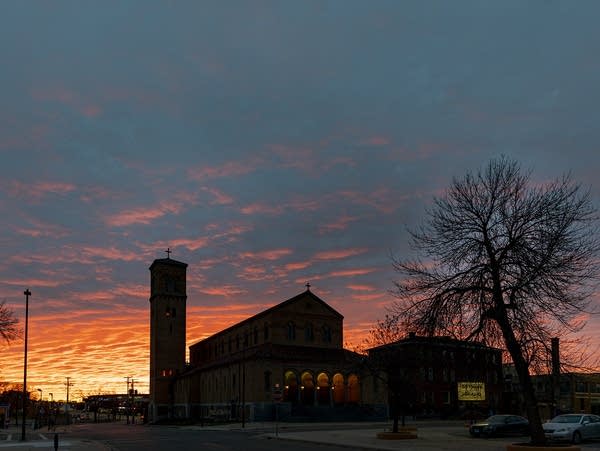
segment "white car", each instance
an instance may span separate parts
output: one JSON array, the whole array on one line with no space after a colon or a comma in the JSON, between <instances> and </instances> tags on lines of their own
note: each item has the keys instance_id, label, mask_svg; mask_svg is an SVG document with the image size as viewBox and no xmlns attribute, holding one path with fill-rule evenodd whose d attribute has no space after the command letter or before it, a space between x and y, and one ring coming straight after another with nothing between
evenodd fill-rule
<instances>
[{"instance_id":1,"label":"white car","mask_svg":"<svg viewBox=\"0 0 600 451\"><path fill-rule=\"evenodd\" d=\"M587 439L600 438L600 416L584 414L563 414L555 417L548 422L543 424L543 428L547 439L554 440L566 440L575 443L579 443L583 440Z\"/></svg>"}]
</instances>

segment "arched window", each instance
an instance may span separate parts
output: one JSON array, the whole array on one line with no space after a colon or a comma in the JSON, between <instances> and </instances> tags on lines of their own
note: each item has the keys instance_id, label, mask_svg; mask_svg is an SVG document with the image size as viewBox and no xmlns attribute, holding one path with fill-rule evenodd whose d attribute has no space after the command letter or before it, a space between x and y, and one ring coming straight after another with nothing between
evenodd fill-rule
<instances>
[{"instance_id":1,"label":"arched window","mask_svg":"<svg viewBox=\"0 0 600 451\"><path fill-rule=\"evenodd\" d=\"M359 380L358 376L354 374L350 374L348 378L348 402L352 403L356 403L360 402L360 391Z\"/></svg>"},{"instance_id":2,"label":"arched window","mask_svg":"<svg viewBox=\"0 0 600 451\"><path fill-rule=\"evenodd\" d=\"M295 340L296 336L295 327L295 325L293 321L289 321L287 325L287 336L288 340Z\"/></svg>"},{"instance_id":3,"label":"arched window","mask_svg":"<svg viewBox=\"0 0 600 451\"><path fill-rule=\"evenodd\" d=\"M334 403L339 404L343 404L345 401L345 393L344 376L340 373L336 373L333 377L333 384L332 388L333 394L333 399Z\"/></svg>"},{"instance_id":4,"label":"arched window","mask_svg":"<svg viewBox=\"0 0 600 451\"><path fill-rule=\"evenodd\" d=\"M331 392L330 386L329 377L326 373L323 372L318 374L317 379L317 400L318 404L325 405L330 404L330 400Z\"/></svg>"},{"instance_id":5,"label":"arched window","mask_svg":"<svg viewBox=\"0 0 600 451\"><path fill-rule=\"evenodd\" d=\"M310 372L306 371L307 372L302 373L301 380L301 400L303 404L310 405L314 404L314 394L315 388L314 383L313 376Z\"/></svg>"},{"instance_id":6,"label":"arched window","mask_svg":"<svg viewBox=\"0 0 600 451\"><path fill-rule=\"evenodd\" d=\"M323 325L322 330L322 339L324 343L331 343L332 341L332 335L331 328L327 325Z\"/></svg>"},{"instance_id":7,"label":"arched window","mask_svg":"<svg viewBox=\"0 0 600 451\"><path fill-rule=\"evenodd\" d=\"M285 382L283 394L284 401L296 403L298 399L298 381L295 371L287 370L284 375L284 384Z\"/></svg>"},{"instance_id":8,"label":"arched window","mask_svg":"<svg viewBox=\"0 0 600 451\"><path fill-rule=\"evenodd\" d=\"M314 335L313 326L311 323L307 323L305 327L305 341L310 342L312 342L314 339Z\"/></svg>"}]
</instances>

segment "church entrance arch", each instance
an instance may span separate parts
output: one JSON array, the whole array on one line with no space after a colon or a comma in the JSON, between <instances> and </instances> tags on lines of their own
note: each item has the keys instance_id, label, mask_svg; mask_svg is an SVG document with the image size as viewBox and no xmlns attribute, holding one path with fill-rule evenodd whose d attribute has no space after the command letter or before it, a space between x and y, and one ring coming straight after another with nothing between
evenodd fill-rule
<instances>
[{"instance_id":1,"label":"church entrance arch","mask_svg":"<svg viewBox=\"0 0 600 451\"><path fill-rule=\"evenodd\" d=\"M333 400L334 404L343 404L345 401L345 391L344 376L340 373L336 373L333 377L333 384L332 388Z\"/></svg>"},{"instance_id":2,"label":"church entrance arch","mask_svg":"<svg viewBox=\"0 0 600 451\"><path fill-rule=\"evenodd\" d=\"M330 386L329 377L326 373L322 372L317 375L317 401L318 405L329 405L331 401L331 391Z\"/></svg>"},{"instance_id":3,"label":"church entrance arch","mask_svg":"<svg viewBox=\"0 0 600 451\"><path fill-rule=\"evenodd\" d=\"M302 404L307 405L314 405L314 397L315 387L312 373L305 371L301 377L301 400Z\"/></svg>"},{"instance_id":4,"label":"church entrance arch","mask_svg":"<svg viewBox=\"0 0 600 451\"><path fill-rule=\"evenodd\" d=\"M358 376L354 374L350 374L348 378L348 397L347 401L350 403L360 403L360 389L359 380Z\"/></svg>"},{"instance_id":5,"label":"church entrance arch","mask_svg":"<svg viewBox=\"0 0 600 451\"><path fill-rule=\"evenodd\" d=\"M296 373L293 371L289 370L284 373L284 382L283 401L295 403L298 401L298 379Z\"/></svg>"}]
</instances>

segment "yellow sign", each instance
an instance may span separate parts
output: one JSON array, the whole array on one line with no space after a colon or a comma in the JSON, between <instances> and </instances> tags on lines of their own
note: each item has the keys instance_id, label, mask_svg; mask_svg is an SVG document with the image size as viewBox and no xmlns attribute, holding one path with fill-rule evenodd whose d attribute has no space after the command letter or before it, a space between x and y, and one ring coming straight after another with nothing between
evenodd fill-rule
<instances>
[{"instance_id":1,"label":"yellow sign","mask_svg":"<svg viewBox=\"0 0 600 451\"><path fill-rule=\"evenodd\" d=\"M458 401L485 401L485 383L481 382L458 382Z\"/></svg>"}]
</instances>

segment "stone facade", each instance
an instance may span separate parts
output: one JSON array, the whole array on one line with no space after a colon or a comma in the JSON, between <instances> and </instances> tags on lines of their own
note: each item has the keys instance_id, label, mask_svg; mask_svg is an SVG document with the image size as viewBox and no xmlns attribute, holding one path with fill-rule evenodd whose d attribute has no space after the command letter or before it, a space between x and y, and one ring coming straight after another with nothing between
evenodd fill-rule
<instances>
[{"instance_id":1,"label":"stone facade","mask_svg":"<svg viewBox=\"0 0 600 451\"><path fill-rule=\"evenodd\" d=\"M272 418L276 403L284 416L300 412L315 414L315 409L337 408L360 405L362 398L359 355L343 349L343 316L308 289L294 297L190 346L190 369L176 380L174 397L176 416L201 418L220 417L254 420Z\"/></svg>"}]
</instances>

